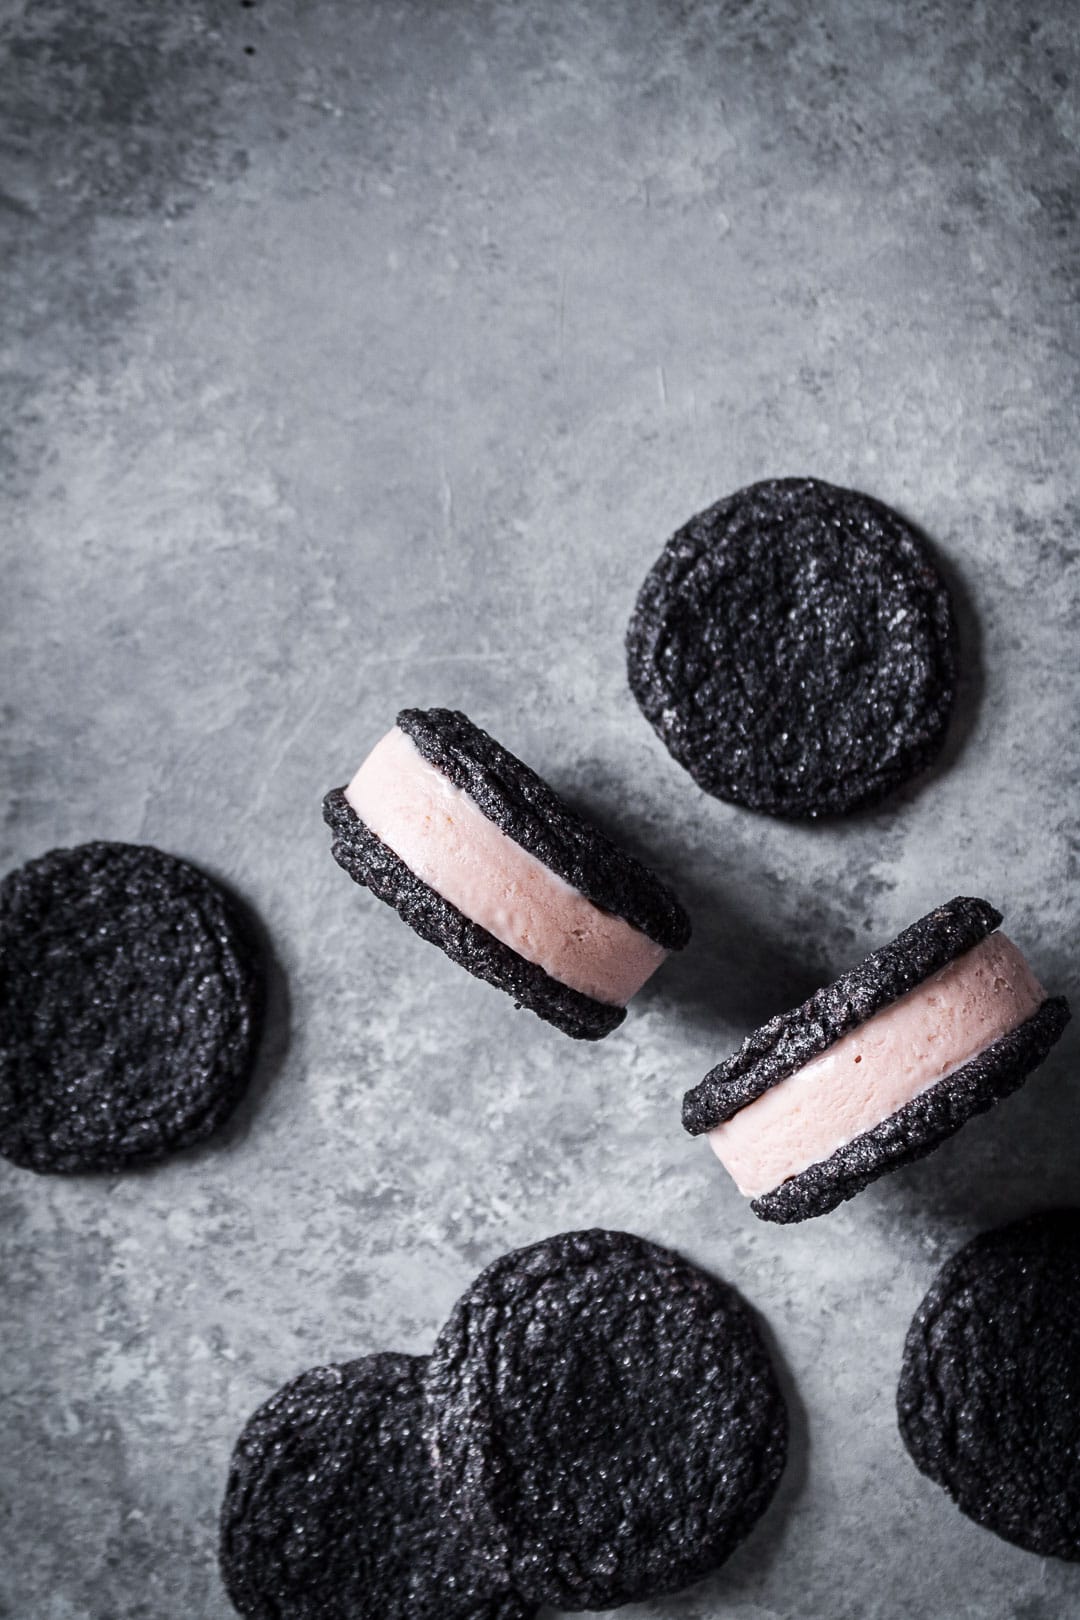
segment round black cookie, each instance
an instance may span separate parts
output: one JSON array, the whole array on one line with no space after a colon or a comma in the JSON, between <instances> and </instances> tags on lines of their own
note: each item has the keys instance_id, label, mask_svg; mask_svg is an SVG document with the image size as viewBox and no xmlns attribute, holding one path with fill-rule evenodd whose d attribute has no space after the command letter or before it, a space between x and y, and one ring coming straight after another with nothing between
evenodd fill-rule
<instances>
[{"instance_id":1,"label":"round black cookie","mask_svg":"<svg viewBox=\"0 0 1080 1620\"><path fill-rule=\"evenodd\" d=\"M469 796L490 821L596 905L619 916L667 950L680 950L688 942L691 927L683 907L656 875L570 808L541 777L458 711L406 709L395 720L425 758ZM332 855L349 875L395 909L413 930L475 976L509 993L515 1000L576 1039L600 1039L622 1023L627 1009L599 1001L559 982L461 913L420 878L360 820L339 787L325 796L322 814L333 835Z\"/></svg>"},{"instance_id":2,"label":"round black cookie","mask_svg":"<svg viewBox=\"0 0 1080 1620\"><path fill-rule=\"evenodd\" d=\"M944 740L955 688L955 626L949 593L921 537L895 513L865 495L814 479L786 478L749 485L689 520L670 540L640 589L626 636L629 682L638 704L672 755L707 793L759 811L798 819L840 814L874 802L926 767Z\"/></svg>"},{"instance_id":3,"label":"round black cookie","mask_svg":"<svg viewBox=\"0 0 1080 1620\"><path fill-rule=\"evenodd\" d=\"M0 1155L39 1172L111 1171L154 1160L210 1136L237 1103L252 1068L261 1008L262 977L257 951L234 907L217 885L185 862L152 847L98 842L48 853L8 875L0 885Z\"/></svg>"},{"instance_id":4,"label":"round black cookie","mask_svg":"<svg viewBox=\"0 0 1080 1620\"><path fill-rule=\"evenodd\" d=\"M725 1561L766 1508L785 1464L788 1425L786 1409L769 1357L746 1306L732 1289L664 1250L631 1234L595 1230L563 1234L507 1255L486 1269L459 1302L438 1339L427 1372L427 1423L441 1501L472 1542L478 1566L535 1601L571 1610L600 1609L676 1590Z\"/></svg>"},{"instance_id":5,"label":"round black cookie","mask_svg":"<svg viewBox=\"0 0 1080 1620\"><path fill-rule=\"evenodd\" d=\"M683 1098L683 1126L692 1136L709 1131L817 1057L844 1036L994 932L1003 918L986 900L958 896L918 920L839 979L817 991L799 1007L779 1015L750 1035L736 1053L719 1064ZM762 1219L787 1224L827 1213L884 1174L929 1154L968 1120L1016 1090L1047 1055L1067 1024L1070 1012L1063 997L1050 997L1020 1026L874 1127L774 1190L751 1200L751 1209Z\"/></svg>"},{"instance_id":6,"label":"round black cookie","mask_svg":"<svg viewBox=\"0 0 1080 1620\"><path fill-rule=\"evenodd\" d=\"M964 1514L1008 1541L1040 1555L1080 1561L1080 1210L1066 1209L1039 1214L977 1237L945 1265L916 1313L906 1339L897 1400L900 1434L917 1467L947 1491Z\"/></svg>"},{"instance_id":7,"label":"round black cookie","mask_svg":"<svg viewBox=\"0 0 1080 1620\"><path fill-rule=\"evenodd\" d=\"M220 1568L227 1593L238 1612L251 1620L528 1620L535 1610L509 1592L476 1586L439 1525L429 1463L421 1435L424 1359L396 1354L381 1354L343 1364L312 1369L285 1385L249 1419L234 1449L220 1519Z\"/></svg>"}]
</instances>

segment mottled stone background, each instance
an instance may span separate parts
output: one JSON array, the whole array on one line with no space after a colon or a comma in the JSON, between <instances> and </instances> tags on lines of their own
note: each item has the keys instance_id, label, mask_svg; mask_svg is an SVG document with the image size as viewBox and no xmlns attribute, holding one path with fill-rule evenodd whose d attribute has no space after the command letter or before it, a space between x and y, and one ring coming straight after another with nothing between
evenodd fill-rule
<instances>
[{"instance_id":1,"label":"mottled stone background","mask_svg":"<svg viewBox=\"0 0 1080 1620\"><path fill-rule=\"evenodd\" d=\"M276 961L272 1026L252 1096L218 1142L158 1169L116 1179L46 1180L0 1163L0 1613L8 1620L222 1620L214 1525L231 1442L252 1406L306 1365L387 1347L421 1352L474 1270L507 1248L577 1224L627 1225L733 1279L761 1310L788 1373L795 1451L775 1508L728 1567L693 1592L625 1612L658 1620L1056 1619L1080 1612L1080 1569L1019 1552L970 1524L909 1464L894 1427L893 1394L905 1325L940 1261L981 1226L1078 1193L1076 1024L1038 1081L943 1150L825 1219L788 1230L759 1225L677 1113L681 1090L755 1023L955 891L994 897L1048 985L1077 998L1077 758L1078 47L1073 7L824 0L811 18L795 0L352 3L140 4L135 0L4 0L3 643L4 866L90 836L148 841L189 857L231 884L263 918ZM877 812L828 828L781 825L704 798L663 752L626 691L620 641L637 585L667 534L693 511L750 479L792 472L854 484L893 504L927 530L951 569L965 630L967 681L946 761L927 783ZM332 865L318 806L405 703L460 705L658 864L689 901L697 937L600 1048L570 1042L442 961Z\"/></svg>"}]
</instances>

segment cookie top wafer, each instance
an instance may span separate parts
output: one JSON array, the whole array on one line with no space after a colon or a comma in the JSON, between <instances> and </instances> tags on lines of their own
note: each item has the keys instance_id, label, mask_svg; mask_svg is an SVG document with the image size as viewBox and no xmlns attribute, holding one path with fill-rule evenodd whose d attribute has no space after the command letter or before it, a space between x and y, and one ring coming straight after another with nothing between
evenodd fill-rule
<instances>
[{"instance_id":1,"label":"cookie top wafer","mask_svg":"<svg viewBox=\"0 0 1080 1620\"><path fill-rule=\"evenodd\" d=\"M627 632L628 679L638 704L673 756L706 792L756 810L800 818L840 814L874 802L927 766L944 740L955 688L955 627L949 593L922 539L900 516L865 495L813 479L789 478L752 484L697 515L672 537L641 587Z\"/></svg>"},{"instance_id":2,"label":"cookie top wafer","mask_svg":"<svg viewBox=\"0 0 1080 1620\"><path fill-rule=\"evenodd\" d=\"M261 997L261 972L255 947L231 902L215 883L185 862L152 847L97 842L50 852L8 875L0 886L0 1153L17 1164L45 1173L114 1170L156 1159L206 1138L230 1113L243 1089L253 1062Z\"/></svg>"},{"instance_id":3,"label":"cookie top wafer","mask_svg":"<svg viewBox=\"0 0 1080 1620\"><path fill-rule=\"evenodd\" d=\"M751 1529L773 1495L786 1458L787 1414L772 1365L748 1310L734 1290L661 1248L629 1234L596 1230L566 1233L505 1256L488 1267L460 1300L436 1344L427 1373L427 1422L442 1503L452 1519L468 1531L479 1567L494 1573L534 1601L571 1609L600 1609L678 1589L722 1562Z\"/></svg>"},{"instance_id":4,"label":"cookie top wafer","mask_svg":"<svg viewBox=\"0 0 1080 1620\"><path fill-rule=\"evenodd\" d=\"M977 1237L945 1265L917 1311L906 1339L897 1400L901 1436L917 1467L946 1490L964 1514L1001 1537L1040 1555L1080 1561L1080 1210L1066 1209L1039 1214Z\"/></svg>"},{"instance_id":5,"label":"cookie top wafer","mask_svg":"<svg viewBox=\"0 0 1080 1620\"><path fill-rule=\"evenodd\" d=\"M435 1507L429 1463L420 1435L423 1359L395 1354L381 1354L339 1365L312 1369L285 1385L249 1419L234 1449L220 1520L220 1564L224 1583L237 1612L253 1620L528 1620L534 1609L507 1592L478 1591L443 1533Z\"/></svg>"}]
</instances>

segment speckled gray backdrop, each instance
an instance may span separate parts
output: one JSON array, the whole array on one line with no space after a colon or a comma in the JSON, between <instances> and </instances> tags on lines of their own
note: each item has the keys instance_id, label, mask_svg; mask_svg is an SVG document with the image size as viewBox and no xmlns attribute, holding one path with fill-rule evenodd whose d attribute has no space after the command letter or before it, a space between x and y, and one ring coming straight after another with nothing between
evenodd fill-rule
<instances>
[{"instance_id":1,"label":"speckled gray backdrop","mask_svg":"<svg viewBox=\"0 0 1080 1620\"><path fill-rule=\"evenodd\" d=\"M626 1226L676 1247L740 1285L765 1316L794 1392L795 1453L774 1509L727 1568L694 1592L626 1613L658 1620L890 1620L911 1615L1055 1620L1080 1612L1080 1570L1016 1551L966 1522L908 1462L894 1427L893 1392L905 1325L941 1259L980 1226L1077 1193L1076 1025L1038 1081L938 1154L825 1219L788 1230L760 1225L677 1116L680 1091L756 1022L957 890L991 895L1049 986L1077 995L1077 783L1077 32L1071 6L822 3L809 21L795 0L528 5L504 0L147 5L131 0L5 0L3 546L4 868L56 845L102 836L157 843L224 877L262 916L276 959L273 1021L254 1093L218 1142L156 1170L117 1179L43 1180L1 1163L0 1613L8 1620L222 1620L214 1525L231 1442L252 1406L306 1365L388 1347L421 1352L474 1270L508 1247L581 1223ZM625 687L620 640L639 580L670 530L710 500L755 477L805 472L868 489L921 524L951 566L965 628L968 680L944 768L900 803L827 829L781 825L704 798L672 763L639 716ZM318 806L405 703L460 705L653 860L687 898L697 937L600 1048L572 1043L449 966L332 864Z\"/></svg>"}]
</instances>

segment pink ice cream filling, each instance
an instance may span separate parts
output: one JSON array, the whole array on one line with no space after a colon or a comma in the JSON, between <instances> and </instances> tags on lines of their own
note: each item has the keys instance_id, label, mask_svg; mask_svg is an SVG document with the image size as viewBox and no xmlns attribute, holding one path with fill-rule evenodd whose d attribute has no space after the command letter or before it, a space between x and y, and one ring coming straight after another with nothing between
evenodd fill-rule
<instances>
[{"instance_id":1,"label":"pink ice cream filling","mask_svg":"<svg viewBox=\"0 0 1080 1620\"><path fill-rule=\"evenodd\" d=\"M847 1035L710 1132L710 1145L745 1196L756 1197L771 1191L887 1119L914 1098L970 1061L1030 1017L1047 997L1018 949L1005 935L995 932Z\"/></svg>"},{"instance_id":2,"label":"pink ice cream filling","mask_svg":"<svg viewBox=\"0 0 1080 1620\"><path fill-rule=\"evenodd\" d=\"M344 792L349 803L363 823L404 862L411 872L474 923L564 985L606 1004L625 1005L661 963L668 952L623 919L598 907L490 821L471 798L425 758L402 729L395 727L373 748Z\"/></svg>"}]
</instances>

